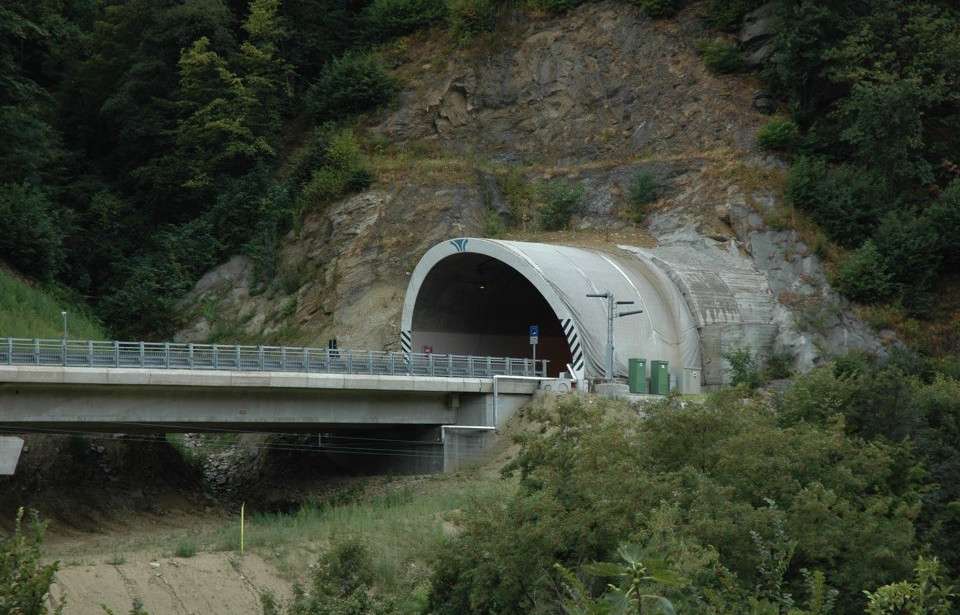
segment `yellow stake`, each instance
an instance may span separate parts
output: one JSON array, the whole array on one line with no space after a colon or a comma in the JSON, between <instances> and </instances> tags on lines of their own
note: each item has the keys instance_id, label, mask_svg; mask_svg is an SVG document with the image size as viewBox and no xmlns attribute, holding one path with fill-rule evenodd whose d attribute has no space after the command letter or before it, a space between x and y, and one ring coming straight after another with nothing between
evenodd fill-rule
<instances>
[{"instance_id":1,"label":"yellow stake","mask_svg":"<svg viewBox=\"0 0 960 615\"><path fill-rule=\"evenodd\" d=\"M243 556L244 548L244 529L245 507L245 502L242 502L241 506L240 527L240 552Z\"/></svg>"}]
</instances>

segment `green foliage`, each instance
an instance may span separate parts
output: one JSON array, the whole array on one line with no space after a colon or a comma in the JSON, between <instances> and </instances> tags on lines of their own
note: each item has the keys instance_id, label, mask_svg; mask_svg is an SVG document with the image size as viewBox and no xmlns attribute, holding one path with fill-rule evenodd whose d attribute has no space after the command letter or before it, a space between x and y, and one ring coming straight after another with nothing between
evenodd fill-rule
<instances>
[{"instance_id":1,"label":"green foliage","mask_svg":"<svg viewBox=\"0 0 960 615\"><path fill-rule=\"evenodd\" d=\"M921 557L917 562L914 581L903 581L885 585L874 592L865 591L868 602L866 612L869 615L948 615L952 610L951 598L955 597L952 586L948 585L941 570L941 566L937 558L928 559Z\"/></svg>"},{"instance_id":2,"label":"green foliage","mask_svg":"<svg viewBox=\"0 0 960 615\"><path fill-rule=\"evenodd\" d=\"M391 77L378 56L369 52L354 52L350 51L335 59L327 65L305 94L305 102L318 121L336 120L373 109L390 101L399 90L398 83Z\"/></svg>"},{"instance_id":3,"label":"green foliage","mask_svg":"<svg viewBox=\"0 0 960 615\"><path fill-rule=\"evenodd\" d=\"M458 41L463 43L479 33L491 31L496 27L497 10L493 0L448 0L448 23Z\"/></svg>"},{"instance_id":4,"label":"green foliage","mask_svg":"<svg viewBox=\"0 0 960 615\"><path fill-rule=\"evenodd\" d=\"M309 589L295 584L293 598L284 611L290 615L367 615L371 613L386 615L406 612L400 609L410 606L395 602L374 592L375 587L374 562L369 549L364 542L355 538L346 538L335 543L330 551L320 556ZM271 594L262 594L261 601L265 615L279 615L284 612Z\"/></svg>"},{"instance_id":5,"label":"green foliage","mask_svg":"<svg viewBox=\"0 0 960 615\"><path fill-rule=\"evenodd\" d=\"M678 0L628 0L628 3L634 5L643 13L648 16L656 18L663 18L672 16L676 14L680 7Z\"/></svg>"},{"instance_id":6,"label":"green foliage","mask_svg":"<svg viewBox=\"0 0 960 615\"><path fill-rule=\"evenodd\" d=\"M363 157L359 143L351 130L341 130L331 134L323 146L322 164L319 168L311 171L310 178L302 192L302 198L309 202L329 202L352 192L368 188L374 181L372 173L362 165Z\"/></svg>"},{"instance_id":7,"label":"green foliage","mask_svg":"<svg viewBox=\"0 0 960 615\"><path fill-rule=\"evenodd\" d=\"M174 556L181 558L189 558L196 555L198 548L197 540L193 538L185 538L178 540L174 548Z\"/></svg>"},{"instance_id":8,"label":"green foliage","mask_svg":"<svg viewBox=\"0 0 960 615\"><path fill-rule=\"evenodd\" d=\"M446 15L447 8L445 2L434 0L374 0L364 9L363 19L367 33L374 41L384 41L429 27L442 22Z\"/></svg>"},{"instance_id":9,"label":"green foliage","mask_svg":"<svg viewBox=\"0 0 960 615\"><path fill-rule=\"evenodd\" d=\"M536 427L517 436L518 452L504 471L519 478L517 495L504 502L480 502L463 513L460 532L439 555L432 581L428 613L528 613L534 603L544 612L556 612L558 588L569 580L547 564L555 562L566 568L610 558L623 536L641 546L650 558L667 557L690 584L681 591L665 589L663 593L681 611L722 613L751 602L771 601L784 607L808 585L800 568L829 570L843 614L862 611L861 588L874 586L906 572L902 555L914 545L913 521L918 509L916 496L896 473L903 447L848 438L842 424L795 424L782 428L775 413L740 398L733 389L700 405L671 400L647 409L643 420L628 408L576 397L558 399L554 407L529 408L525 416Z\"/></svg>"},{"instance_id":10,"label":"green foliage","mask_svg":"<svg viewBox=\"0 0 960 615\"><path fill-rule=\"evenodd\" d=\"M742 54L736 42L723 38L699 38L695 41L698 52L702 55L707 66L713 73L724 74L741 72L745 69L745 65Z\"/></svg>"},{"instance_id":11,"label":"green foliage","mask_svg":"<svg viewBox=\"0 0 960 615\"><path fill-rule=\"evenodd\" d=\"M149 615L149 613L143 609L143 600L139 597L133 597L131 609L128 615ZM105 615L114 615L113 611L104 604L101 603L101 607Z\"/></svg>"},{"instance_id":12,"label":"green foliage","mask_svg":"<svg viewBox=\"0 0 960 615\"><path fill-rule=\"evenodd\" d=\"M764 0L709 0L701 13L701 17L708 23L714 27L725 31L734 32L738 31L742 25L744 15L764 4Z\"/></svg>"},{"instance_id":13,"label":"green foliage","mask_svg":"<svg viewBox=\"0 0 960 615\"><path fill-rule=\"evenodd\" d=\"M757 143L766 149L773 151L789 152L794 150L798 144L800 139L800 135L798 125L794 120L787 118L771 118L757 134Z\"/></svg>"},{"instance_id":14,"label":"green foliage","mask_svg":"<svg viewBox=\"0 0 960 615\"><path fill-rule=\"evenodd\" d=\"M59 615L62 611L65 603L63 599L59 601L48 601L48 593L60 563L42 564L40 548L47 524L39 520L35 511L31 511L29 521L25 521L23 508L20 508L16 516L12 535L0 535L0 613L22 615Z\"/></svg>"},{"instance_id":15,"label":"green foliage","mask_svg":"<svg viewBox=\"0 0 960 615\"><path fill-rule=\"evenodd\" d=\"M749 347L739 346L722 353L722 357L730 364L731 383L734 387L742 385L754 390L764 384L762 359L759 355L752 353Z\"/></svg>"},{"instance_id":16,"label":"green foliage","mask_svg":"<svg viewBox=\"0 0 960 615\"><path fill-rule=\"evenodd\" d=\"M572 217L577 211L586 190L585 185L581 182L573 184L562 182L549 182L540 185L540 193L543 203L539 210L541 224L544 229L552 231L568 228Z\"/></svg>"},{"instance_id":17,"label":"green foliage","mask_svg":"<svg viewBox=\"0 0 960 615\"><path fill-rule=\"evenodd\" d=\"M674 615L674 605L665 597L655 594L644 593L653 584L680 585L683 581L667 567L664 562L651 558L644 558L640 544L631 543L620 547L617 552L619 562L598 562L584 565L582 570L597 577L618 579L619 583L609 585L607 590L599 600L589 600L584 594L582 586L568 585L568 592L571 599L564 600L563 607L567 615L612 614L642 613L653 609L668 615ZM566 572L558 563L561 573ZM569 575L564 575L564 579L570 579Z\"/></svg>"},{"instance_id":18,"label":"green foliage","mask_svg":"<svg viewBox=\"0 0 960 615\"><path fill-rule=\"evenodd\" d=\"M640 171L633 178L628 185L627 190L627 194L630 211L632 217L635 222L639 222L644 214L647 205L656 200L658 189L656 179L653 173L649 171Z\"/></svg>"},{"instance_id":19,"label":"green foliage","mask_svg":"<svg viewBox=\"0 0 960 615\"><path fill-rule=\"evenodd\" d=\"M32 185L0 184L0 258L27 274L43 280L51 280L61 267L63 259L63 222L45 193Z\"/></svg>"},{"instance_id":20,"label":"green foliage","mask_svg":"<svg viewBox=\"0 0 960 615\"><path fill-rule=\"evenodd\" d=\"M886 178L861 167L853 165L829 165L822 157L802 156L792 166L784 188L784 194L794 205L811 212L833 240L848 248L856 248L872 235L877 226L881 211L894 205L887 202L888 184Z\"/></svg>"},{"instance_id":21,"label":"green foliage","mask_svg":"<svg viewBox=\"0 0 960 615\"><path fill-rule=\"evenodd\" d=\"M868 240L862 247L855 251L849 260L843 264L834 281L835 289L849 299L863 303L873 303L889 298L894 289L891 273L887 271L884 260L872 241Z\"/></svg>"}]
</instances>

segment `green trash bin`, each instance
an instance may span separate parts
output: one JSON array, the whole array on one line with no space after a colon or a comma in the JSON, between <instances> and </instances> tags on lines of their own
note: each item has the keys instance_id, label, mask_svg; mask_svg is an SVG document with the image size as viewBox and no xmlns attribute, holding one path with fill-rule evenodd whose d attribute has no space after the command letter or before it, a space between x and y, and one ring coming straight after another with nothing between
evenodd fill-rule
<instances>
[{"instance_id":1,"label":"green trash bin","mask_svg":"<svg viewBox=\"0 0 960 615\"><path fill-rule=\"evenodd\" d=\"M650 394L665 395L669 392L669 382L668 361L651 360Z\"/></svg>"},{"instance_id":2,"label":"green trash bin","mask_svg":"<svg viewBox=\"0 0 960 615\"><path fill-rule=\"evenodd\" d=\"M630 393L647 393L646 359L640 358L630 358L628 361L628 385Z\"/></svg>"}]
</instances>

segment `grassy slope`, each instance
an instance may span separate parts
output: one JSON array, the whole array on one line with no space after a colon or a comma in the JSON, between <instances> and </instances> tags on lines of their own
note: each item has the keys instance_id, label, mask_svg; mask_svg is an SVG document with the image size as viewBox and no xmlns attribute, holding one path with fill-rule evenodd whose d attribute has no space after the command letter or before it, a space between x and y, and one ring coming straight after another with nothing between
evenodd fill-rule
<instances>
[{"instance_id":1,"label":"grassy slope","mask_svg":"<svg viewBox=\"0 0 960 615\"><path fill-rule=\"evenodd\" d=\"M104 329L85 309L63 294L31 285L0 267L0 337L35 338L59 339L63 334L63 320L62 311L68 311L68 334L71 339L108 339Z\"/></svg>"}]
</instances>

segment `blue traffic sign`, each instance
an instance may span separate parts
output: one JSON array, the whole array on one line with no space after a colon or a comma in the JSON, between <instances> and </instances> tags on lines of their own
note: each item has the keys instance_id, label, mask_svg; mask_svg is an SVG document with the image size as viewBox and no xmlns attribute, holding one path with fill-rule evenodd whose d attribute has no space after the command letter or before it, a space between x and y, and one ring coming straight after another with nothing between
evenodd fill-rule
<instances>
[{"instance_id":1,"label":"blue traffic sign","mask_svg":"<svg viewBox=\"0 0 960 615\"><path fill-rule=\"evenodd\" d=\"M538 337L539 335L539 326L537 325L530 325L529 330L529 336L532 337Z\"/></svg>"}]
</instances>

